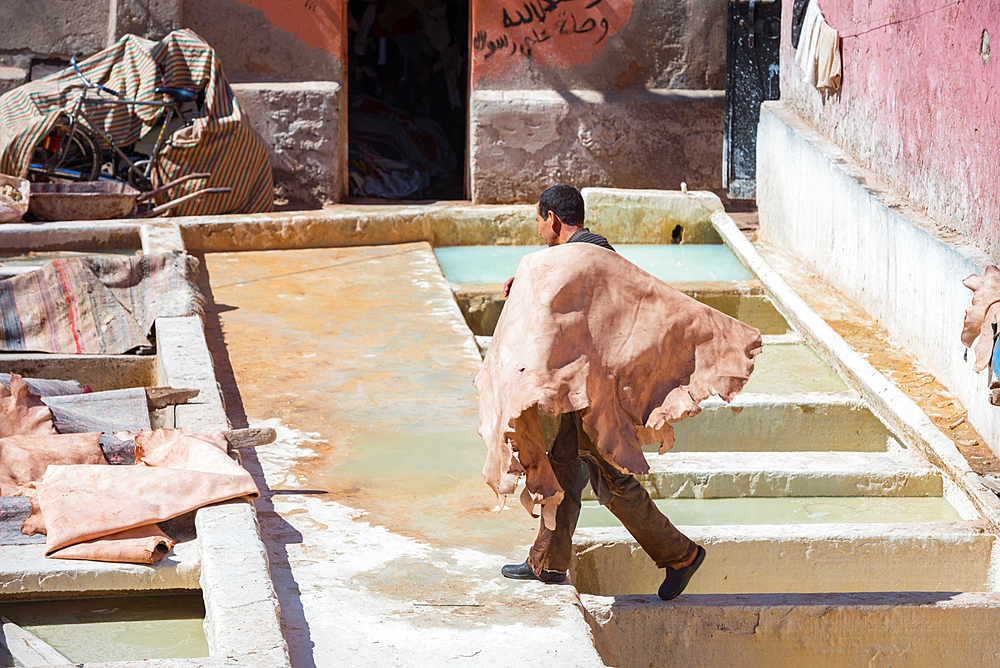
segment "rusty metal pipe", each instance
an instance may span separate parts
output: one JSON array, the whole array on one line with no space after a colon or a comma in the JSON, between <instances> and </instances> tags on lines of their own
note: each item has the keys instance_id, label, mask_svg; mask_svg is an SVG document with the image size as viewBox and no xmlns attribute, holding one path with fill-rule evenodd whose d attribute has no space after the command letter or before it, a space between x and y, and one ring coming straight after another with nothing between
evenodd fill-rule
<instances>
[{"instance_id":1,"label":"rusty metal pipe","mask_svg":"<svg viewBox=\"0 0 1000 668\"><path fill-rule=\"evenodd\" d=\"M136 198L136 203L140 203L157 195L177 185L186 181L198 178L210 178L212 173L196 173L186 175L172 181L153 190L143 194Z\"/></svg>"},{"instance_id":2,"label":"rusty metal pipe","mask_svg":"<svg viewBox=\"0 0 1000 668\"><path fill-rule=\"evenodd\" d=\"M222 188L206 188L194 192L156 207L138 216L140 218L145 218L152 217L164 212L173 207L206 194L230 193L232 188L226 187Z\"/></svg>"}]
</instances>

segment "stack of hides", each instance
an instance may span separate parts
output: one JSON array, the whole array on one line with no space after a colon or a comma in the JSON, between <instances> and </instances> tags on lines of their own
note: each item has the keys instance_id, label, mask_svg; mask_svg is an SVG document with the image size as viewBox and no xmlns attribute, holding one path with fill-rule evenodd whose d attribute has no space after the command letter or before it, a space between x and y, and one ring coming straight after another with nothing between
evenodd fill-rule
<instances>
[{"instance_id":1,"label":"stack of hides","mask_svg":"<svg viewBox=\"0 0 1000 668\"><path fill-rule=\"evenodd\" d=\"M671 423L700 412L699 402L715 394L729 402L747 383L762 344L759 331L682 294L615 253L588 243L558 245L523 257L476 382L480 401L480 434L487 443L486 481L498 495L501 509L523 473L526 485L520 501L533 514L538 503L546 526L554 529L556 509L564 495L549 462L537 408L553 416L581 410L583 428L605 460L625 473L642 474L650 470L640 446L660 442L662 454L674 445Z\"/></svg>"},{"instance_id":2,"label":"stack of hides","mask_svg":"<svg viewBox=\"0 0 1000 668\"><path fill-rule=\"evenodd\" d=\"M1000 317L1000 269L992 265L987 267L983 276L972 274L963 281L963 285L973 291L972 305L966 310L961 339L966 348L974 346L975 357L974 370L978 373L990 365Z\"/></svg>"},{"instance_id":3,"label":"stack of hides","mask_svg":"<svg viewBox=\"0 0 1000 668\"><path fill-rule=\"evenodd\" d=\"M351 195L397 199L422 196L434 177L448 176L454 171L457 161L443 130L439 124L431 119L411 116L367 96L362 96L352 104L349 120L351 163L349 167Z\"/></svg>"},{"instance_id":4,"label":"stack of hides","mask_svg":"<svg viewBox=\"0 0 1000 668\"><path fill-rule=\"evenodd\" d=\"M157 317L184 316L202 314L202 297L193 283L197 274L197 260L184 254L162 253L140 256L115 256L74 257L52 261L35 270L0 281L0 351L30 351L69 354L119 354L150 346L148 336Z\"/></svg>"},{"instance_id":5,"label":"stack of hides","mask_svg":"<svg viewBox=\"0 0 1000 668\"><path fill-rule=\"evenodd\" d=\"M179 429L115 433L121 442L134 442L134 464L110 466L102 447L102 432L58 433L52 415L63 414L62 430L71 431L90 421L83 417L85 401L69 402L66 396L45 398L53 404L51 410L16 373L9 378L10 390L0 387L0 497L28 497L31 508L21 527L22 534L46 534L46 557L153 564L161 560L176 542L155 525L209 504L241 497L255 497L259 494L250 475L227 454L228 444L222 433L195 434ZM98 413L108 410L109 398L97 397ZM11 512L11 504L2 504L0 514ZM144 390L138 389L145 404Z\"/></svg>"}]
</instances>

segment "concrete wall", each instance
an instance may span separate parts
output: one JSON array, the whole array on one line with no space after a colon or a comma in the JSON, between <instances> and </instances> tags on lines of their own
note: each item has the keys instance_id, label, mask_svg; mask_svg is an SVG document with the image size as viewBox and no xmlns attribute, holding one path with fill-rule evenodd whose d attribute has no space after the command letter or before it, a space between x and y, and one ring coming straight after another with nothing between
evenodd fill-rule
<instances>
[{"instance_id":1,"label":"concrete wall","mask_svg":"<svg viewBox=\"0 0 1000 668\"><path fill-rule=\"evenodd\" d=\"M692 190L711 190L726 199L721 184L726 0L691 0L677 4L644 0L566 0L554 4L538 0L470 0L472 26L469 155L471 197L479 203L531 202L552 182L629 188L676 189L685 181ZM60 0L9 0L20 19L0 27L0 92L24 82L32 56L68 56L80 49L91 54L128 31L155 39L178 27L191 28L215 47L232 82L254 84L281 83L270 92L242 93L255 125L268 146L276 172L277 195L307 205L339 199L344 191L346 133L332 128L320 139L309 125L319 119L346 125L346 12L341 0L104 0L83 4ZM297 94L283 84L312 81L339 83L339 90L305 84ZM303 113L299 126L280 126Z\"/></svg>"},{"instance_id":2,"label":"concrete wall","mask_svg":"<svg viewBox=\"0 0 1000 668\"><path fill-rule=\"evenodd\" d=\"M181 26L181 0L99 0L95 2L82 2L71 0L5 0L3 4L4 21L0 25L0 66L6 65L26 69L30 67L32 58L67 58L80 50L89 55L113 43L121 36L130 33L156 40Z\"/></svg>"},{"instance_id":3,"label":"concrete wall","mask_svg":"<svg viewBox=\"0 0 1000 668\"><path fill-rule=\"evenodd\" d=\"M344 69L345 2L338 0L288 1L284 0L182 0L184 24L195 31L213 46L221 56L228 76L233 82L292 81L330 81L343 83Z\"/></svg>"},{"instance_id":4,"label":"concrete wall","mask_svg":"<svg viewBox=\"0 0 1000 668\"><path fill-rule=\"evenodd\" d=\"M1000 36L1000 0L977 0L929 5L919 0L875 0L866 3L849 0L824 0L821 5L828 22L842 35L843 83L841 92L825 95L801 80L790 41L791 1L783 5L781 55L781 100L865 166L888 181L893 189L924 207L931 216L968 235L998 260L1000 253L1000 200L995 194L1000 172L995 149L1000 143L1000 98L995 94L1000 82L1000 63L993 51Z\"/></svg>"},{"instance_id":5,"label":"concrete wall","mask_svg":"<svg viewBox=\"0 0 1000 668\"><path fill-rule=\"evenodd\" d=\"M322 81L292 83L233 83L232 88L238 102L247 113L252 127L264 140L272 167L277 199L294 202L313 207L338 199L345 188L341 157L347 142L345 105L346 99L339 83Z\"/></svg>"},{"instance_id":6,"label":"concrete wall","mask_svg":"<svg viewBox=\"0 0 1000 668\"><path fill-rule=\"evenodd\" d=\"M111 0L83 4L72 0L5 0L3 7L4 20L0 24L0 53L4 64L28 69L32 53L43 57L69 55L77 51L94 52L104 47L107 43Z\"/></svg>"},{"instance_id":7,"label":"concrete wall","mask_svg":"<svg viewBox=\"0 0 1000 668\"><path fill-rule=\"evenodd\" d=\"M183 25L192 29L212 45L220 55L237 97L267 148L273 171L276 202L290 202L294 206L311 208L340 199L345 191L346 121L346 92L343 87L345 63L345 6L341 0L311 0L307 2L289 2L285 0L177 0L183 3Z\"/></svg>"},{"instance_id":8,"label":"concrete wall","mask_svg":"<svg viewBox=\"0 0 1000 668\"><path fill-rule=\"evenodd\" d=\"M968 419L994 451L1000 451L1000 409L988 404L987 375L972 372L973 354L966 355L960 340L964 311L971 302L971 292L960 282L972 273L982 273L990 258L968 239L911 207L905 198L780 103L764 103L758 134L758 199L761 240L802 258L816 273L876 317L883 326L968 409Z\"/></svg>"},{"instance_id":9,"label":"concrete wall","mask_svg":"<svg viewBox=\"0 0 1000 668\"><path fill-rule=\"evenodd\" d=\"M621 90L636 87L643 88L724 89L726 3L722 0L697 0L675 3L634 0L565 0L551 9L545 1L471 0L473 27L472 81L475 89Z\"/></svg>"},{"instance_id":10,"label":"concrete wall","mask_svg":"<svg viewBox=\"0 0 1000 668\"><path fill-rule=\"evenodd\" d=\"M722 132L724 117L724 91L637 90L628 92L610 91L485 90L472 92L470 115L472 138L470 162L473 200L477 203L535 202L543 190L556 183L567 183L579 187L615 187L645 189L678 189L683 181L691 188L724 194L721 185Z\"/></svg>"},{"instance_id":11,"label":"concrete wall","mask_svg":"<svg viewBox=\"0 0 1000 668\"><path fill-rule=\"evenodd\" d=\"M473 30L470 117L470 168L472 200L487 203L533 201L551 183L630 188L677 189L684 180L692 189L711 190L723 196L721 173L724 94L726 3L722 0L697 0L685 3L664 3L636 0L566 0L560 3L471 0Z\"/></svg>"}]
</instances>

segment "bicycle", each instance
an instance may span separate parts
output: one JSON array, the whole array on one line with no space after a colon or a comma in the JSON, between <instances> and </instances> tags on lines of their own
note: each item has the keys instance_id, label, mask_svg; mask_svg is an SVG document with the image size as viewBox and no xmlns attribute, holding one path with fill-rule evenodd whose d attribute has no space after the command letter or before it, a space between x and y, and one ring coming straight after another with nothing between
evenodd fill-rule
<instances>
[{"instance_id":1,"label":"bicycle","mask_svg":"<svg viewBox=\"0 0 1000 668\"><path fill-rule=\"evenodd\" d=\"M80 51L71 58L71 65L82 82L83 87L71 110L64 114L48 134L38 143L33 152L28 175L29 180L39 182L95 181L101 179L109 179L128 183L142 192L153 191L152 171L169 130L172 134L171 122L179 118L182 128L191 124L200 116L200 93L185 88L157 87L153 92L169 97L164 101L123 99L117 91L89 80L78 67L77 58L84 54ZM134 105L165 108L165 112L158 135L148 155L136 151L136 146L143 143L149 135L130 146L120 147L115 140L87 115L84 108L88 104ZM184 107L193 103L197 108L193 112ZM97 91L96 96L88 96L89 91ZM100 94L105 93L113 97L105 97Z\"/></svg>"}]
</instances>

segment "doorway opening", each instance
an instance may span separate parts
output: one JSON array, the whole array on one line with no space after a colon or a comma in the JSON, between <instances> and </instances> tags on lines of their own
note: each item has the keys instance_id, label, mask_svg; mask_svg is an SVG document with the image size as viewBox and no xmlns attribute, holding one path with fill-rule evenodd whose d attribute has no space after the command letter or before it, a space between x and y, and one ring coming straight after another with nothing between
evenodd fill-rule
<instances>
[{"instance_id":1,"label":"doorway opening","mask_svg":"<svg viewBox=\"0 0 1000 668\"><path fill-rule=\"evenodd\" d=\"M467 89L469 0L348 0L348 197L400 200L456 200L465 198L465 172L468 93Z\"/></svg>"}]
</instances>

